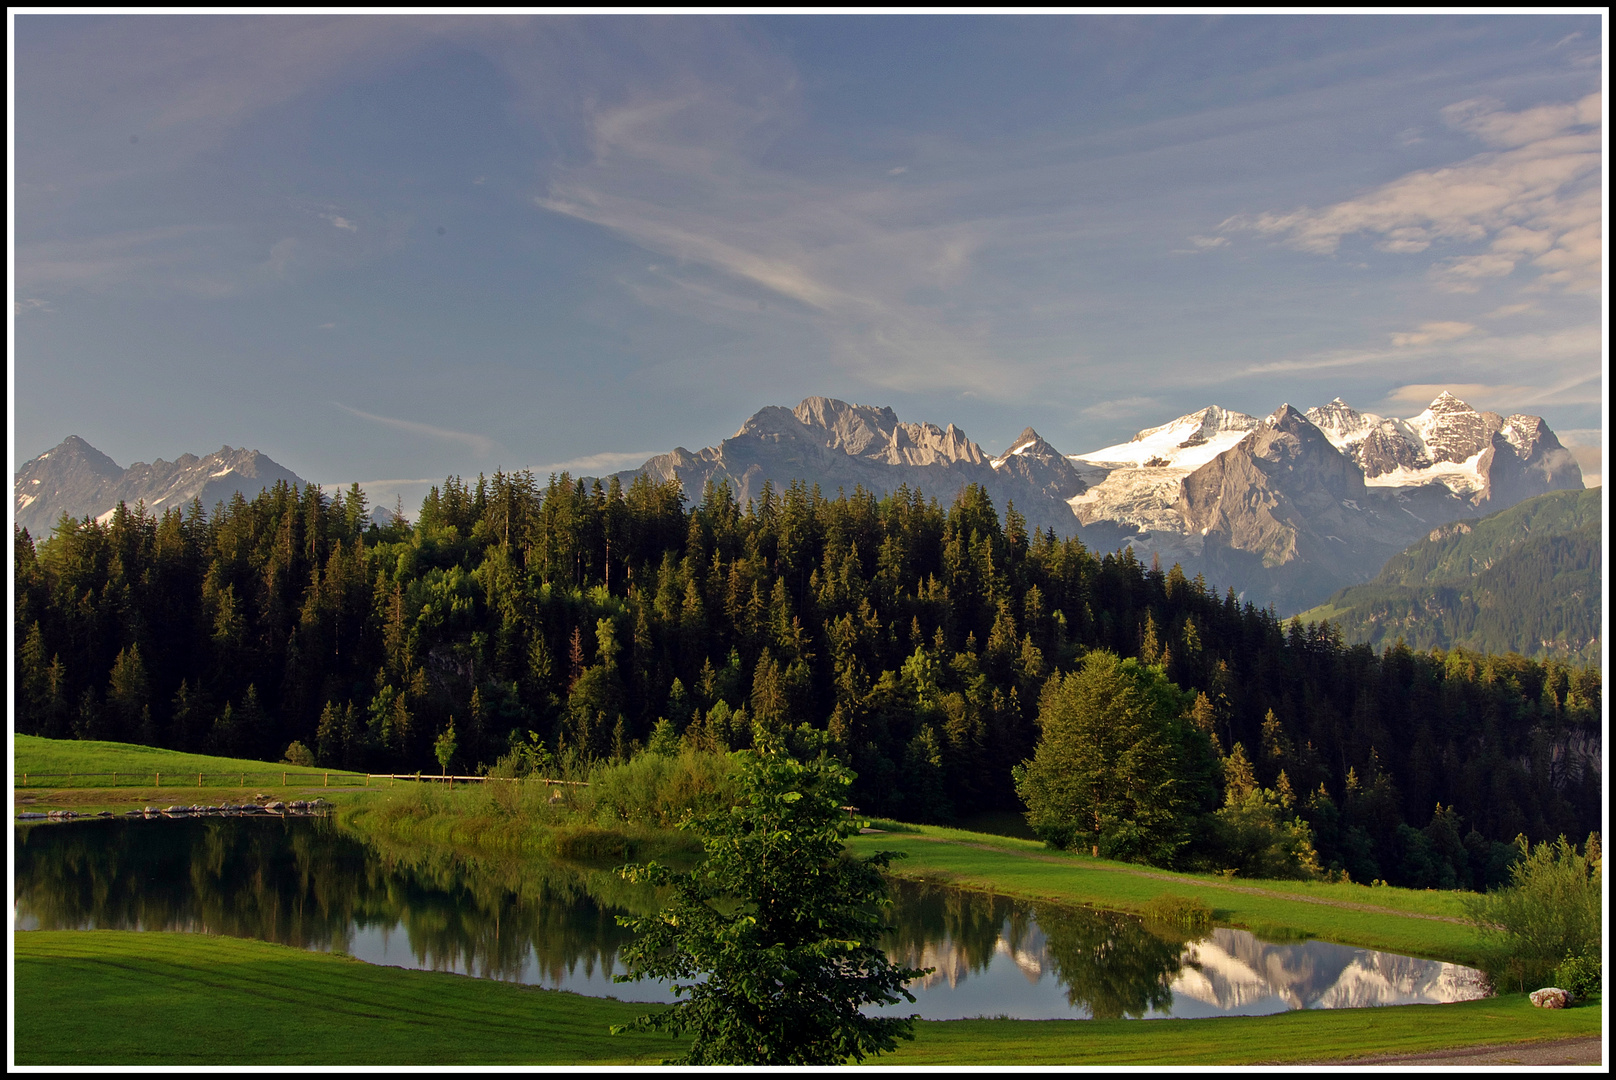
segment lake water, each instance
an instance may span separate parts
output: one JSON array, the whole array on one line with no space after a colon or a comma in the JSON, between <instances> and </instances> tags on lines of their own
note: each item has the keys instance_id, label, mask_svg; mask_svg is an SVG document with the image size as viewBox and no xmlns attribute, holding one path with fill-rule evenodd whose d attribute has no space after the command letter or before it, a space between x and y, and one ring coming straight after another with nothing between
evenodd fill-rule
<instances>
[{"instance_id":1,"label":"lake water","mask_svg":"<svg viewBox=\"0 0 1616 1080\"><path fill-rule=\"evenodd\" d=\"M615 917L655 910L656 894L620 880L610 869L542 861L429 856L372 846L324 820L118 820L16 827L15 928L179 930L261 939L313 950L339 950L371 963L460 973L636 1001L672 1001L668 988L656 983L614 984L618 951L630 938ZM1252 1015L1299 1009L1448 1002L1483 996L1479 974L1467 967L1321 942L1267 943L1244 931L1220 928L1193 940L1124 915L999 897L895 881L886 950L894 960L936 972L909 985L917 1000L885 1011L936 1019L1002 1015L1020 1019Z\"/></svg>"}]
</instances>

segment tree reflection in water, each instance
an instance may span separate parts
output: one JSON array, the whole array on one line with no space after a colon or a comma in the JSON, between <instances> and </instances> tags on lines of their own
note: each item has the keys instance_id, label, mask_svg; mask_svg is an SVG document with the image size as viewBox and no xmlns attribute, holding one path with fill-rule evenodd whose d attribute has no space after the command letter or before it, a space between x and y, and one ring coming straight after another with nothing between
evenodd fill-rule
<instances>
[{"instance_id":1,"label":"tree reflection in water","mask_svg":"<svg viewBox=\"0 0 1616 1080\"><path fill-rule=\"evenodd\" d=\"M586 972L609 968L627 934L614 920L618 913L651 910L656 895L623 882L608 870L522 859L494 859L380 849L344 833L327 820L223 819L108 821L17 828L15 900L19 928L183 930L266 940L302 948L346 950L358 930L403 928L418 966L508 980L520 980L533 962L551 982L580 967Z\"/></svg>"},{"instance_id":2,"label":"tree reflection in water","mask_svg":"<svg viewBox=\"0 0 1616 1080\"><path fill-rule=\"evenodd\" d=\"M1032 981L1050 975L1060 984L1073 1010L1099 1018L1141 1017L1150 1011L1167 1011L1173 998L1170 986L1183 967L1184 947L1192 938L1126 914L1050 904L1030 904L995 895L930 884L901 881L893 882L894 912L885 945L890 955L905 965L938 969L922 985L928 988L946 981L951 988L971 975L983 975L997 954L1006 952Z\"/></svg>"},{"instance_id":3,"label":"tree reflection in water","mask_svg":"<svg viewBox=\"0 0 1616 1080\"><path fill-rule=\"evenodd\" d=\"M302 948L354 950L357 936L403 932L417 967L559 986L567 976L609 973L629 934L615 922L617 914L649 912L659 906L656 893L624 881L610 870L532 858L467 856L361 840L325 819L212 819L108 821L16 827L16 897L18 928L187 930L267 940ZM1031 984L1046 978L1059 985L1075 1015L1135 1017L1168 1009L1187 938L1123 914L1026 902L954 888L896 881L885 948L896 962L938 970L915 990L982 977L997 956L1007 955Z\"/></svg>"}]
</instances>

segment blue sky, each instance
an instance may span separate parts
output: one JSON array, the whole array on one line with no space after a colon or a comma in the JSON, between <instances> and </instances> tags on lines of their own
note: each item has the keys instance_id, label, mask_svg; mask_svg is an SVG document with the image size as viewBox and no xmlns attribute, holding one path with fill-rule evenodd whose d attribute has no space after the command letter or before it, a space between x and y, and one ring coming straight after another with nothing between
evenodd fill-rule
<instances>
[{"instance_id":1,"label":"blue sky","mask_svg":"<svg viewBox=\"0 0 1616 1080\"><path fill-rule=\"evenodd\" d=\"M1479 407L1543 415L1597 473L1602 422L1602 19L1599 15L1321 16L103 16L14 15L14 465L77 433L122 464L246 444L317 483L367 482L380 502L417 504L426 480L505 468L605 473L674 447L714 445L760 407L820 394L894 408L903 419L956 424L993 454L1029 424L1068 454L1097 448L1210 403L1260 415L1341 397L1361 409L1408 417L1445 387Z\"/></svg>"}]
</instances>

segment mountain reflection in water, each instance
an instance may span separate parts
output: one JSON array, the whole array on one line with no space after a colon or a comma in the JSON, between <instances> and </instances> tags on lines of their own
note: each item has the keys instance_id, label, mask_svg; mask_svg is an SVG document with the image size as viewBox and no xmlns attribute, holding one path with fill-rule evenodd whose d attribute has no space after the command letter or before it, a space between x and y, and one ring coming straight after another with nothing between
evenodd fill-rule
<instances>
[{"instance_id":1,"label":"mountain reflection in water","mask_svg":"<svg viewBox=\"0 0 1616 1080\"><path fill-rule=\"evenodd\" d=\"M17 827L14 920L17 929L187 930L267 940L308 949L340 950L373 963L459 973L644 1001L671 1001L669 989L658 983L614 984L618 951L630 938L615 916L652 911L660 901L655 891L626 883L610 870L528 858L466 857L369 844L326 820L203 819L172 821L108 821ZM1461 1000L1482 996L1478 974L1465 967L1318 942L1279 945L1261 942L1245 931L1219 928L1197 938L1117 913L1015 901L987 894L895 881L885 947L896 962L937 970L909 987L918 1000L882 1010L936 1019L1001 1015L1021 1018L1207 1016Z\"/></svg>"}]
</instances>

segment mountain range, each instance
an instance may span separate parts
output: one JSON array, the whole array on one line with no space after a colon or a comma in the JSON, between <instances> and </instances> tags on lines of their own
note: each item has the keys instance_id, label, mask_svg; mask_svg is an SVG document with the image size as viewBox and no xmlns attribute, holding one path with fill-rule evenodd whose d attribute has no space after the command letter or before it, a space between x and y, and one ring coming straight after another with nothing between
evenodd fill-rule
<instances>
[{"instance_id":1,"label":"mountain range","mask_svg":"<svg viewBox=\"0 0 1616 1080\"><path fill-rule=\"evenodd\" d=\"M1143 560L1157 559L1284 614L1315 606L1341 588L1370 580L1388 559L1437 527L1505 508L1537 494L1584 487L1579 466L1540 417L1477 411L1445 391L1418 415L1403 420L1359 412L1340 399L1302 412L1286 404L1262 419L1213 405L1140 432L1125 443L1076 454L1061 453L1029 427L1001 454L991 456L956 427L900 420L892 409L810 396L793 409L766 406L720 444L695 452L679 447L617 476L626 484L641 474L657 482L678 480L694 502L708 482L727 484L742 504L759 499L767 482L779 493L798 480L829 496L861 486L879 497L907 488L949 503L968 483L984 487L1002 515L1011 502L1032 529L1077 537L1098 551L1130 548ZM61 515L106 517L120 501L158 512L199 499L206 509L240 491L249 497L281 480L301 486L304 481L259 452L225 446L213 454L122 467L75 435L23 465L14 482L16 522L36 536L47 535Z\"/></svg>"},{"instance_id":2,"label":"mountain range","mask_svg":"<svg viewBox=\"0 0 1616 1080\"><path fill-rule=\"evenodd\" d=\"M1393 555L1436 526L1501 508L1546 491L1583 488L1579 466L1540 417L1479 411L1445 391L1417 416L1402 420L1356 411L1340 399L1302 412L1286 404L1262 419L1213 405L1139 433L1126 443L1065 455L1028 427L1001 455L991 457L956 427L900 421L892 410L812 396L793 409L773 406L760 410L720 445L693 452L681 447L618 475L626 484L639 474L660 482L677 478L693 500L708 482L729 484L739 501L757 500L766 481L779 491L797 479L829 494L861 486L881 497L905 485L947 502L969 483L981 484L1002 512L1011 501L1029 524L1107 551L1130 547L1143 559L1157 558L1257 602L1289 612L1316 604L1341 587L1366 581Z\"/></svg>"},{"instance_id":3,"label":"mountain range","mask_svg":"<svg viewBox=\"0 0 1616 1080\"><path fill-rule=\"evenodd\" d=\"M219 501L229 501L238 490L249 498L281 481L302 487L307 483L260 452L227 446L202 458L188 452L171 462L159 458L150 464L139 462L125 469L76 434L24 464L14 478L15 523L37 537L48 537L60 517L106 519L122 501L132 508L141 501L155 515L173 507L183 508L198 498L209 513Z\"/></svg>"}]
</instances>

